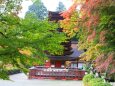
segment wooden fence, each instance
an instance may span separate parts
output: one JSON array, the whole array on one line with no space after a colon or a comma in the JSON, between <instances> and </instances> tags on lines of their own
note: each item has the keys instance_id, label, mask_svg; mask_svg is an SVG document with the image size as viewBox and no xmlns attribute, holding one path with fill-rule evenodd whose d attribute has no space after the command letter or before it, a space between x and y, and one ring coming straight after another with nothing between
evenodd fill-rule
<instances>
[{"instance_id":1,"label":"wooden fence","mask_svg":"<svg viewBox=\"0 0 115 86\"><path fill-rule=\"evenodd\" d=\"M73 68L53 68L41 67L40 66L36 67L30 68L29 75L29 79L62 79L69 80L67 79L71 80L75 80L73 79L78 80L82 80L83 76L85 75L85 71L84 70L80 70L76 68L72 69Z\"/></svg>"}]
</instances>

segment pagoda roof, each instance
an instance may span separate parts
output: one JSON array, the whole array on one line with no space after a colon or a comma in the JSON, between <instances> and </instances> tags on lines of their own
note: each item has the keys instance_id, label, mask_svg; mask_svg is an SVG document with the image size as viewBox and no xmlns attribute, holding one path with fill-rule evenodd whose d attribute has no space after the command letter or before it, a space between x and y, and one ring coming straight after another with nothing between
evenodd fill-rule
<instances>
[{"instance_id":1,"label":"pagoda roof","mask_svg":"<svg viewBox=\"0 0 115 86\"><path fill-rule=\"evenodd\" d=\"M62 60L67 61L70 60L68 61L72 60L79 59L79 57L71 57L68 55L69 56L65 55L67 56L47 56L52 60L61 60L64 61Z\"/></svg>"},{"instance_id":2,"label":"pagoda roof","mask_svg":"<svg viewBox=\"0 0 115 86\"><path fill-rule=\"evenodd\" d=\"M56 21L63 20L64 19L59 12L55 12L49 11L48 15L49 21Z\"/></svg>"},{"instance_id":3,"label":"pagoda roof","mask_svg":"<svg viewBox=\"0 0 115 86\"><path fill-rule=\"evenodd\" d=\"M70 55L60 56L47 56L52 60L72 60L79 59L81 54L85 51L82 51L78 50L77 46L74 44L77 44L77 42L73 41L75 42L70 42L75 45L72 46L72 50L70 50L74 52Z\"/></svg>"}]
</instances>

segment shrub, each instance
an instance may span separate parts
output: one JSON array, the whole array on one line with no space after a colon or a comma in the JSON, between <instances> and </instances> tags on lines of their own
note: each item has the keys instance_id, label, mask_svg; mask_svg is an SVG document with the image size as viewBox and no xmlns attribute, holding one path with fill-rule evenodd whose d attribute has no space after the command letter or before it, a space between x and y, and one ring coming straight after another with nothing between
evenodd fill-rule
<instances>
[{"instance_id":1,"label":"shrub","mask_svg":"<svg viewBox=\"0 0 115 86\"><path fill-rule=\"evenodd\" d=\"M88 74L84 76L83 81L84 85L87 86L88 86L88 82L95 77L94 76L93 74Z\"/></svg>"},{"instance_id":2,"label":"shrub","mask_svg":"<svg viewBox=\"0 0 115 86\"><path fill-rule=\"evenodd\" d=\"M84 86L112 86L112 85L106 82L106 84L102 78L94 78L94 75L92 74L88 74L84 76L83 80Z\"/></svg>"},{"instance_id":3,"label":"shrub","mask_svg":"<svg viewBox=\"0 0 115 86\"><path fill-rule=\"evenodd\" d=\"M89 85L90 86L112 86L112 85L106 82L107 83L101 82L95 82Z\"/></svg>"},{"instance_id":4,"label":"shrub","mask_svg":"<svg viewBox=\"0 0 115 86\"><path fill-rule=\"evenodd\" d=\"M91 79L88 83L88 85L93 86L101 86L97 84L101 83L99 84L101 84L102 81L103 83L103 79L99 78L95 78ZM103 86L103 85L102 84L102 86Z\"/></svg>"},{"instance_id":5,"label":"shrub","mask_svg":"<svg viewBox=\"0 0 115 86\"><path fill-rule=\"evenodd\" d=\"M90 80L89 83L90 84L94 83L95 81L95 83L98 82L103 82L103 79L101 78L94 78Z\"/></svg>"}]
</instances>

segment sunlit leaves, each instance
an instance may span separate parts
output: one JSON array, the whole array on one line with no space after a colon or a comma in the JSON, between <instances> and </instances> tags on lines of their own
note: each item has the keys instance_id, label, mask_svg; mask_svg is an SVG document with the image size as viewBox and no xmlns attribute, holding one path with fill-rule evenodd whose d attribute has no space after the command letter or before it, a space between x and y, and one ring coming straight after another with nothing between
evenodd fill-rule
<instances>
[{"instance_id":1,"label":"sunlit leaves","mask_svg":"<svg viewBox=\"0 0 115 86\"><path fill-rule=\"evenodd\" d=\"M63 46L60 45L61 42L65 41L66 37L64 33L60 33L55 29L58 28L58 25L52 22L48 22L47 20L41 21L35 18L27 17L25 18L27 19L20 19L16 16L10 15L2 15L0 19L0 39L0 62L2 62L1 68L5 65L10 64L14 64L12 65L16 66L25 72L27 72L26 66L30 66L36 64L43 64L47 58L45 51L46 50L51 54L61 54L63 50ZM4 78L2 77L0 77L0 78Z\"/></svg>"},{"instance_id":2,"label":"sunlit leaves","mask_svg":"<svg viewBox=\"0 0 115 86\"><path fill-rule=\"evenodd\" d=\"M63 29L66 34L72 33L72 37L74 30L76 35L77 33L77 37L79 40L78 45L79 49L86 50L82 55L84 58L84 60L91 61L98 59L101 59L97 61L96 62L97 71L98 70L101 72L106 72L108 71L112 73L109 74L113 73L114 66L115 58L114 56L115 52L115 39L114 41L115 33L115 28L114 30L115 23L115 4L112 3L115 3L113 0L81 0L74 0L75 4L72 5L70 9L62 14L62 16L66 19L62 21L61 22L61 26L65 29ZM78 15L74 15L77 10L76 9L76 5L80 4L79 3L79 2L82 3L81 9L78 13ZM104 58L102 60L101 56L102 57ZM74 20L76 22L73 22ZM102 56L103 54L105 56ZM72 20L73 18L73 21Z\"/></svg>"},{"instance_id":3,"label":"sunlit leaves","mask_svg":"<svg viewBox=\"0 0 115 86\"><path fill-rule=\"evenodd\" d=\"M114 14L113 10L114 7L111 0L109 1L104 2L104 0L87 0L85 4L82 7L81 14L82 12L82 18L84 22L82 23L81 24L81 32L80 30L78 35L79 39L79 43L78 43L82 49L86 49L88 50L84 53L84 57L86 54L86 60L92 60L99 59L101 60L96 61L97 70L99 67L99 71L103 72L109 70L107 71L111 71L111 68L113 68L113 63L115 61L114 56L112 56L115 52L115 46L113 44L115 43L113 35L114 33L115 35L113 27L114 29L113 23L115 20L113 14ZM101 59L102 53L103 55L104 53L103 59ZM97 48L97 45L101 45L99 46ZM110 57L111 52L112 54ZM112 62L110 62L111 60ZM111 17L113 18L110 18ZM85 40L87 41L84 41Z\"/></svg>"}]
</instances>

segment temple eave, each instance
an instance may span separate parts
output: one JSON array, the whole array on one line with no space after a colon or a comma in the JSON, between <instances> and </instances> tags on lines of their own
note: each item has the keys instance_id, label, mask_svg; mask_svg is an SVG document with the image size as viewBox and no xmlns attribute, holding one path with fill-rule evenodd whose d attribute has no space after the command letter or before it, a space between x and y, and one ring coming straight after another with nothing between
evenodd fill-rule
<instances>
[{"instance_id":1,"label":"temple eave","mask_svg":"<svg viewBox=\"0 0 115 86\"><path fill-rule=\"evenodd\" d=\"M62 61L62 60L66 61L71 60L69 61L79 59L79 57L75 57L65 56L48 56L48 58L50 58L52 60L58 60Z\"/></svg>"}]
</instances>

